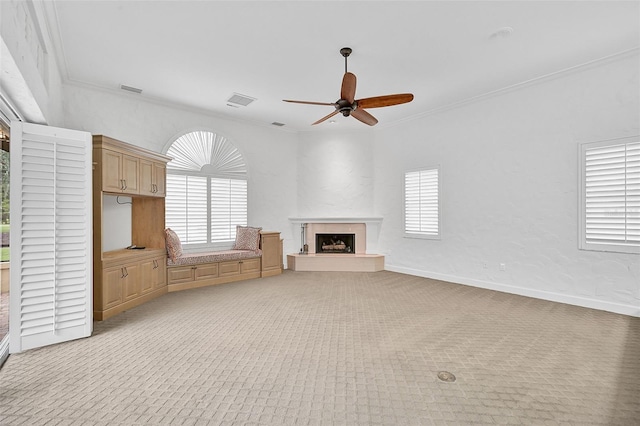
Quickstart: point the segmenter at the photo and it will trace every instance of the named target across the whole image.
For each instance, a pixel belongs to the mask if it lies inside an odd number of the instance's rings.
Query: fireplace
[[[334,271],[375,272],[384,270],[384,255],[375,254],[382,218],[368,217],[357,218],[327,217],[320,218],[290,218],[295,233],[300,233],[300,252],[286,255],[288,268],[294,271]]]
[[[355,234],[336,234],[316,233],[316,245],[315,243],[316,253],[355,253]]]

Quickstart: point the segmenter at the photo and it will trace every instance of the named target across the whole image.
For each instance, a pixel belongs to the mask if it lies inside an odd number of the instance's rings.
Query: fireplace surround
[[[365,217],[353,218],[328,218],[289,218],[294,234],[301,235],[301,252],[287,255],[287,263],[288,269],[296,271],[343,271],[372,272],[384,270],[384,256],[376,253],[379,232],[382,218]],[[344,243],[345,247],[351,246],[351,252],[322,252],[323,239],[319,239],[318,234],[337,238]],[[345,240],[344,235],[353,235],[353,244]],[[331,242],[325,240],[325,245]]]

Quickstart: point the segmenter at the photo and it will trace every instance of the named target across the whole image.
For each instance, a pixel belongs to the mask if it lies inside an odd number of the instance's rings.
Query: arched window
[[[209,131],[195,131],[181,136],[171,144],[166,154],[173,158],[167,165],[167,178],[165,206],[166,225],[176,232],[186,247],[213,245],[217,243],[228,243],[235,240],[236,225],[247,226],[247,172],[244,160],[240,153],[225,137]]]

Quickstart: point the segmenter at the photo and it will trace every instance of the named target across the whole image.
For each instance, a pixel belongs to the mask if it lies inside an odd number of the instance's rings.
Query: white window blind
[[[439,168],[435,167],[424,170],[405,172],[404,189],[405,236],[409,236],[427,238],[439,238],[440,234],[439,178]]]
[[[581,150],[582,181],[581,196],[581,248],[608,251],[640,252],[640,142],[636,140],[623,143],[619,141],[584,144]]]
[[[186,134],[177,139],[170,147],[166,153],[173,158],[167,165],[167,193],[165,201],[166,225],[176,232],[184,245],[200,246],[213,245],[217,243],[228,243],[235,240],[236,225],[247,226],[247,189],[246,166],[240,152],[225,138],[212,132],[198,131]]]

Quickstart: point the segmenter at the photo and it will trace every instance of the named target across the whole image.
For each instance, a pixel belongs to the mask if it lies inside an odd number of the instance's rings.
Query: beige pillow
[[[233,247],[234,250],[251,250],[255,251],[259,249],[259,243],[261,227],[252,227],[236,226],[236,238],[235,243]]]

